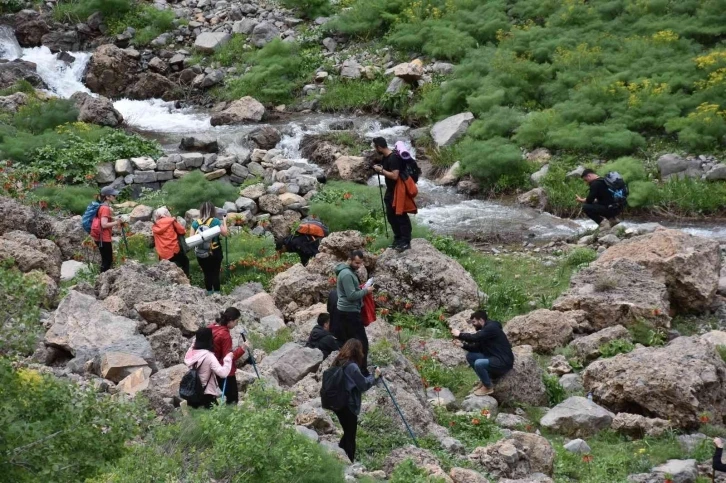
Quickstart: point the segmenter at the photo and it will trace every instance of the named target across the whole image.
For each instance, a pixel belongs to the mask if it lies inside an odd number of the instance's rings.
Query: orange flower
[[[480,420],[478,418],[474,418],[473,420],[472,418],[472,424],[474,425],[478,425],[480,424]]]
[[[410,302],[406,302],[404,307],[405,307],[406,310],[410,310],[413,306],[414,305]]]
[[[384,316],[387,316],[389,314],[389,310],[384,308],[384,309],[381,310],[381,314]]]
[[[405,350],[406,347],[405,344],[401,344],[400,347],[400,348],[402,351]]]
[[[438,321],[444,321],[446,320],[446,316],[445,318],[444,314],[441,314],[438,319],[440,320]]]
[[[395,325],[395,330],[396,332],[400,332],[402,329],[403,328],[399,325],[397,325],[396,327]]]
[[[428,361],[429,359],[429,357],[425,355],[421,357],[421,360],[424,361]]]
[[[455,425],[455,421],[450,421],[449,425],[451,426],[449,427],[453,427]]]
[[[661,314],[661,310],[657,308],[653,309],[653,315],[656,316],[660,316]]]
[[[331,276],[328,280],[329,284],[331,285],[335,285],[337,282],[336,278]]]
[[[593,456],[589,454],[586,454],[582,456],[582,461],[586,463],[588,463],[592,462],[593,458]]]
[[[347,200],[348,200],[352,198],[352,194],[348,192],[346,192],[343,196],[344,199]]]
[[[490,413],[490,411],[486,409],[482,409],[481,411],[481,415],[486,416],[488,416]]]
[[[441,392],[442,388],[438,386],[435,386],[433,390],[437,393]]]
[[[704,424],[709,423],[710,419],[708,415],[704,414],[699,417],[699,421]]]

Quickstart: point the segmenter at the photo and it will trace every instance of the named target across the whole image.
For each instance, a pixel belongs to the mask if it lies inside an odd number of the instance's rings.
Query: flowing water
[[[595,226],[590,220],[565,220],[527,208],[502,202],[472,199],[458,193],[453,188],[438,186],[425,178],[419,181],[420,196],[417,200],[420,208],[416,219],[436,232],[477,240],[514,240],[568,238]],[[122,99],[113,104],[124,117],[126,125],[143,135],[158,140],[167,152],[177,152],[181,138],[187,136],[217,140],[229,153],[239,153],[247,149],[246,136],[261,124],[248,124],[212,127],[208,110],[193,108],[176,108],[174,103],[156,99],[142,101]],[[69,64],[61,61],[45,47],[21,49],[10,27],[0,25],[0,58],[11,60],[19,58],[36,64],[38,73],[48,86],[48,92],[66,99],[76,92],[90,92],[81,80],[91,55],[87,52],[71,52],[76,61]],[[325,114],[294,115],[291,119],[270,123],[283,133],[278,147],[288,159],[302,160],[299,144],[305,135],[328,132],[331,122],[348,118]],[[355,116],[353,130],[368,139],[383,135],[391,144],[402,139],[408,144],[407,127],[396,125],[370,116]],[[711,221],[682,223],[668,221],[661,224],[694,234],[726,241],[726,224]],[[623,226],[647,230],[650,223],[626,221]],[[373,177],[368,184],[377,185],[378,177]]]

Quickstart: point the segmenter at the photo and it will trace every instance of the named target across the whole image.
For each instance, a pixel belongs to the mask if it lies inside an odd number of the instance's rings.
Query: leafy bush
[[[0,384],[3,388],[3,397],[0,401],[0,451],[4,456],[0,461],[0,470],[7,481],[24,482],[49,481],[79,481],[94,476],[103,464],[113,461],[127,453],[126,443],[140,433],[149,421],[148,414],[137,404],[125,402],[119,399],[99,395],[92,389],[83,390],[73,384],[33,370],[22,368],[16,371],[6,359],[0,359]]]
[[[510,188],[514,186],[522,185],[528,177],[528,168],[518,147],[503,138],[499,137],[484,141],[465,141],[460,144],[461,162],[461,174],[470,174],[485,186],[490,187]]]
[[[445,479],[440,477],[430,476],[427,470],[423,468],[419,468],[411,459],[406,459],[397,466],[392,473],[389,482],[392,483],[441,483],[445,482]]]
[[[321,16],[325,16],[330,13],[332,8],[330,4],[330,0],[282,0],[282,3],[285,7],[299,11],[305,18],[314,19]]]
[[[600,355],[604,358],[608,358],[620,354],[628,353],[632,351],[635,347],[633,343],[627,340],[621,339],[617,339],[609,342],[600,346],[599,349]]]
[[[575,269],[586,266],[590,263],[597,259],[597,252],[591,249],[583,247],[577,247],[567,255],[564,262],[564,266]]]
[[[553,374],[543,374],[543,382],[545,386],[548,402],[550,407],[554,406],[565,400],[567,393],[560,383],[558,377]]]
[[[381,468],[384,460],[392,450],[410,443],[409,436],[403,433],[397,424],[379,408],[375,408],[374,410],[362,413],[359,419],[357,438],[356,458],[371,471]]]
[[[7,88],[0,90],[0,96],[8,96],[16,93],[21,92],[28,94],[34,94],[35,90],[34,86],[27,81],[23,79],[21,79],[14,84]]]
[[[478,414],[457,414],[449,412],[443,408],[439,407],[435,411],[436,417],[438,424],[448,428],[453,437],[460,440],[470,451],[479,446],[485,446],[489,443],[498,440],[501,436],[499,429],[494,422],[494,419],[488,410],[483,410]]]
[[[45,284],[39,276],[39,272],[33,272],[25,274],[14,268],[12,261],[1,261],[0,266],[0,297],[3,301],[2,325],[0,327],[3,343],[0,349],[0,356],[6,356],[18,354],[27,355],[33,352],[36,342],[43,332],[43,327],[40,322],[40,308],[49,302],[45,300]]]
[[[64,0],[56,5],[53,12],[56,19],[60,21],[77,22],[85,22],[89,16],[96,12],[100,12],[106,21],[121,17],[132,10],[134,5],[132,0]]]
[[[279,331],[273,335],[264,337],[256,335],[255,333],[251,333],[250,337],[254,347],[263,349],[268,355],[281,347],[286,343],[291,342],[293,339],[292,332],[288,327]]]
[[[17,129],[37,135],[61,125],[67,123],[76,121],[78,116],[78,110],[72,101],[64,99],[57,99],[53,98],[43,102],[39,101],[32,101],[20,108],[13,118],[13,124]]]
[[[246,56],[249,52],[249,47],[245,50],[246,40],[246,36],[242,34],[234,34],[228,42],[217,49],[212,56],[213,60],[223,66],[230,67],[234,65]]]
[[[33,193],[37,199],[47,202],[49,207],[63,210],[77,215],[84,213],[88,205],[98,193],[98,189],[90,186],[82,185],[72,186],[48,185],[37,188]]]
[[[169,9],[159,9],[151,5],[140,3],[133,3],[130,10],[123,16],[117,15],[118,20],[112,22],[108,29],[115,34],[121,34],[128,26],[137,30],[132,40],[133,44],[139,46],[144,46],[148,44],[153,40],[163,33],[173,30],[175,17],[174,12]]]
[[[380,197],[377,188],[346,182],[333,181],[326,184],[322,189],[312,200],[310,206],[310,213],[323,221],[333,231],[358,230],[364,233],[373,234],[382,233],[384,229],[384,216],[382,211]]]
[[[224,202],[235,200],[238,196],[238,189],[228,183],[217,181],[210,181],[205,178],[203,173],[199,171],[194,171],[177,180],[172,181],[165,183],[162,189],[164,193],[168,208],[181,217],[190,209],[198,209],[201,204],[206,201],[211,201],[217,206],[222,206]]]
[[[327,30],[355,36],[364,39],[368,39],[377,33],[381,35],[387,31],[389,26],[394,23],[406,4],[406,0],[356,0],[349,9],[329,22],[324,26]]]
[[[423,355],[417,360],[416,367],[419,372],[426,387],[447,387],[458,397],[464,397],[469,393],[474,383],[478,381],[476,374],[468,365],[464,365],[453,368],[445,366],[429,355]]]
[[[380,106],[385,101],[385,94],[387,87],[387,82],[382,79],[377,79],[373,81],[356,81],[336,80],[327,84],[325,93],[321,95],[319,100],[321,109],[325,111],[337,111],[359,109],[373,109]]]

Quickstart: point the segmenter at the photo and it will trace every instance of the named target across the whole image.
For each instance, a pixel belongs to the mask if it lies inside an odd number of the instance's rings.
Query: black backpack
[[[322,384],[320,392],[322,408],[337,411],[347,407],[349,399],[349,392],[346,388],[344,371],[348,364],[348,362],[342,366],[332,366],[323,372]]]
[[[422,173],[422,171],[415,159],[411,157],[407,160],[402,157],[400,153],[396,152],[401,164],[401,170],[405,177],[411,177],[415,183],[417,183]]]
[[[209,383],[209,381],[203,386],[200,379],[197,364],[201,365],[201,363],[197,363],[184,375],[180,383],[179,392],[180,398],[186,400],[190,406],[193,406],[201,404],[206,388]],[[215,377],[213,373],[209,378]]]
[[[607,174],[604,178],[604,180],[613,198],[615,204],[619,207],[623,207],[627,205],[627,199],[629,192],[627,185],[622,177],[618,172],[612,171]]]

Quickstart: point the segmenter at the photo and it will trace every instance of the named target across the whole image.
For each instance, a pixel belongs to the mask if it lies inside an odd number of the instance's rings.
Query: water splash
[[[114,106],[124,117],[126,123],[141,130],[164,133],[196,133],[208,131],[213,129],[210,123],[210,115],[196,112],[192,109],[178,109],[174,107],[174,103],[156,99],[151,99],[142,101],[125,99],[114,102]]]
[[[22,54],[22,49],[19,44],[11,27],[6,25],[0,25],[0,58],[2,59],[13,60],[19,58]]]
[[[76,92],[90,93],[89,89],[82,83],[82,78],[91,56],[89,52],[69,52],[76,60],[70,64],[60,61],[46,46],[23,49],[21,60],[35,63],[37,72],[47,85],[50,92],[61,98],[68,98]]]

